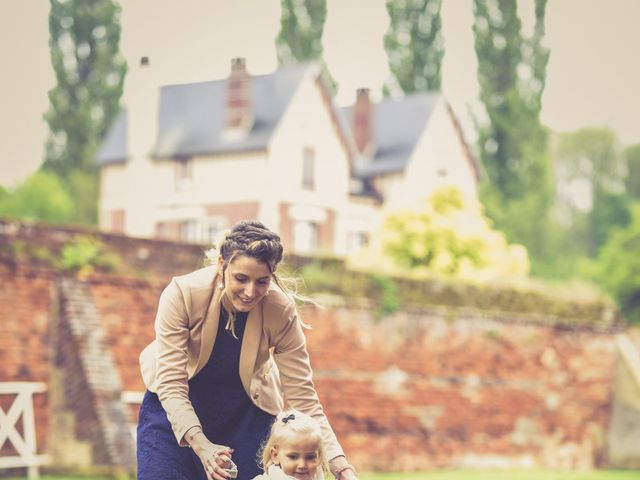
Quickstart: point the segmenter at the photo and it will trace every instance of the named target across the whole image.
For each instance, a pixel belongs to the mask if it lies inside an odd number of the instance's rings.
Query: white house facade
[[[101,171],[99,219],[101,230],[135,236],[208,243],[240,219],[257,218],[280,234],[288,250],[299,253],[324,253],[341,255],[365,243],[379,224],[382,206],[413,202],[441,184],[454,184],[470,195],[476,195],[477,171],[444,98],[437,95],[371,104],[366,90],[358,92],[359,107],[337,109],[314,64],[286,67],[268,75],[250,76],[242,59],[235,59],[228,79],[180,85],[154,86],[143,69],[128,82],[122,111],[104,141],[97,158]]]
[[[106,139],[98,158],[101,168],[100,229],[136,236],[163,238],[207,243],[214,240],[218,233],[242,218],[257,218],[280,233],[289,247],[298,252],[324,251],[339,254],[346,251],[350,236],[350,165],[353,148],[339,118],[339,114],[314,65],[299,66],[281,70],[271,75],[249,77],[241,60],[234,62],[232,76],[241,77],[235,92],[226,80],[196,84],[165,86],[156,91],[156,109],[146,91],[139,97],[129,96],[130,105],[122,113]],[[146,124],[130,120],[133,114],[136,120],[147,117]],[[231,117],[239,111],[236,124],[230,125]],[[153,129],[152,115],[158,116],[157,128]],[[355,205],[356,217],[361,206]],[[145,137],[146,145],[138,139]]]

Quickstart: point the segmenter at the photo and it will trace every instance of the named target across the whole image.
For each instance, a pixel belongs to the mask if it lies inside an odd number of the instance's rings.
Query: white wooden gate
[[[23,467],[28,468],[28,476],[31,480],[39,478],[38,467],[49,462],[48,455],[37,455],[33,401],[33,394],[46,391],[46,384],[38,382],[0,382],[0,396],[15,396],[6,411],[0,406],[0,453],[8,441],[18,454],[6,456],[0,454],[0,469]],[[21,429],[18,427],[22,419]]]

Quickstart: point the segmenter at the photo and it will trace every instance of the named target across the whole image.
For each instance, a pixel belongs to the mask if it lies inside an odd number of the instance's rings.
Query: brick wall
[[[115,363],[113,349],[106,334],[102,319],[104,313],[97,307],[87,281],[65,276],[57,282],[60,309],[58,317],[61,334],[57,350],[64,366],[63,389],[68,407],[76,411],[76,435],[81,436],[84,431],[92,447],[92,458],[95,463],[114,466],[126,471],[135,469],[134,442],[130,432],[130,421],[128,408],[121,400],[123,389],[120,370]],[[121,315],[126,318],[126,310],[122,310]],[[76,365],[69,365],[73,361]]]
[[[100,241],[106,253],[116,253],[120,260],[125,275],[150,279],[167,279],[174,275],[188,272],[199,267],[204,258],[205,245],[186,244],[169,241],[127,237],[122,235],[101,233],[92,229],[75,227],[50,226],[45,224],[27,224],[0,220],[0,263],[14,267],[18,265],[51,270],[52,262],[58,258],[64,246],[81,237],[91,237]]]
[[[313,327],[307,334],[317,389],[330,419],[351,461],[362,469],[401,470],[464,466],[520,466],[541,465],[560,468],[585,467],[607,463],[605,443],[611,408],[616,357],[614,333],[527,323],[509,317],[442,309],[401,312],[379,319],[369,310],[346,304],[327,305],[326,309],[305,308],[302,315]],[[138,372],[138,353],[153,338],[153,323],[159,294],[172,273],[186,272],[201,257],[199,247],[110,236],[99,237],[134,265],[146,265],[146,274],[135,277],[94,274],[82,280],[83,298],[92,313],[67,308],[60,287],[64,278],[34,257],[15,255],[15,240],[23,241],[23,250],[45,244],[53,250],[78,233],[74,230],[45,227],[3,226],[0,233],[0,381],[44,381],[50,389],[36,397],[36,418],[39,453],[51,453],[69,430],[74,452],[87,452],[95,463],[111,461],[90,451],[108,436],[98,414],[99,407],[91,385],[92,374],[113,374],[109,381],[123,390],[138,391],[144,389]],[[79,334],[72,334],[71,316],[79,327],[91,322],[90,333],[100,341],[96,349],[112,361],[107,372],[101,362],[91,362]],[[136,422],[136,408],[129,410],[129,422]],[[117,401],[112,390],[102,402]],[[64,420],[72,412],[72,421]]]
[[[305,318],[314,324],[308,335],[317,388],[344,448],[354,462],[364,468],[395,470],[443,467],[516,466],[541,465],[552,468],[573,468],[592,467],[605,461],[604,438],[608,427],[615,356],[614,335],[608,334],[511,323],[468,316],[452,321],[440,313],[400,314],[378,321],[366,310],[334,308],[306,313]]]

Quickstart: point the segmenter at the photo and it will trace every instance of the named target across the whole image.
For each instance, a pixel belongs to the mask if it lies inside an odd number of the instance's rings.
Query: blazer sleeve
[[[284,318],[282,328],[275,337],[274,346],[274,359],[279,371],[284,398],[291,407],[308,414],[320,424],[328,460],[344,454],[344,453],[325,415],[313,383],[311,365],[306,346],[306,340],[294,304],[288,304],[283,313]]]
[[[166,412],[174,433],[178,442],[182,446],[188,445],[183,439],[185,432],[195,426],[201,426],[189,399],[188,377],[187,368],[188,361],[187,346],[189,335],[189,320],[184,295],[174,278],[161,295],[155,322],[155,328],[157,348],[157,378],[158,382],[156,392],[163,407]]]

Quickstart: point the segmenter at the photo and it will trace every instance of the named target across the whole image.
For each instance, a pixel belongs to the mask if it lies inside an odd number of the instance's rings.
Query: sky
[[[557,131],[572,131],[587,126],[607,126],[615,132],[622,145],[640,143],[640,0],[548,0],[545,44],[551,51],[541,117],[544,124]],[[274,42],[279,30],[280,0],[120,0],[122,32],[120,47],[130,66],[135,66],[141,56],[149,56],[154,74],[161,85],[218,79],[228,75],[231,57],[245,57],[249,73],[261,74],[273,71],[277,66]],[[35,170],[42,161],[48,127],[42,117],[48,107],[47,91],[55,85],[48,47],[49,0],[0,0],[0,58],[3,64],[0,85],[0,185],[11,187]],[[352,102],[357,88],[370,87],[372,99],[380,99],[382,85],[390,76],[382,40],[389,23],[384,0],[327,0],[328,11],[323,38],[326,64],[340,86],[336,101],[340,106]],[[477,64],[473,44],[473,0],[443,0],[442,14],[445,55],[443,61],[443,92],[462,122],[468,138],[474,138],[469,112],[478,110]],[[532,30],[533,0],[517,0],[525,34]]]

